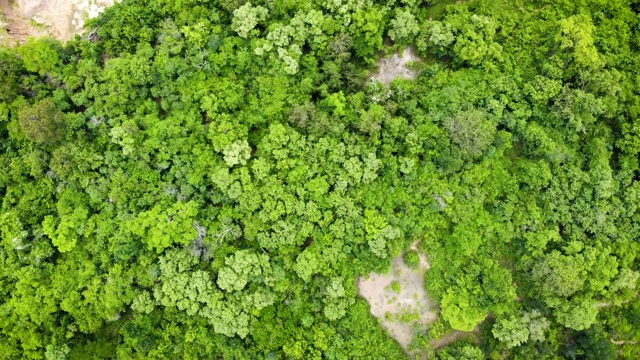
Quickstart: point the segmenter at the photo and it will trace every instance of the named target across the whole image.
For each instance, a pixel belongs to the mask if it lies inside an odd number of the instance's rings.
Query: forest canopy
[[[640,301],[637,295],[640,273],[640,76],[640,3],[636,0],[383,0],[228,1],[224,0],[124,0],[87,24],[94,36],[78,36],[64,44],[50,38],[32,39],[16,47],[0,49],[0,359],[405,359],[424,355],[436,359],[640,359]],[[417,330],[408,351],[399,345],[370,313],[370,305],[358,295],[356,280],[371,272],[386,272],[399,255],[414,268],[419,264],[418,252],[405,252],[413,245],[431,263],[423,284],[441,311],[427,330]],[[415,79],[397,78],[387,85],[372,77],[378,60],[409,48],[416,52]],[[459,340],[439,346],[437,340],[455,335]]]

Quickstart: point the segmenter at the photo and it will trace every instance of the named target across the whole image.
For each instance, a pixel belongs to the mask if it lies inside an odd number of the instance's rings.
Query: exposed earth
[[[391,81],[397,78],[414,79],[418,76],[418,72],[410,69],[409,65],[414,62],[420,62],[421,60],[415,53],[412,47],[406,47],[401,56],[397,53],[395,53],[389,58],[384,57],[377,61],[379,70],[377,74],[373,74],[372,77],[377,79],[386,85],[390,85]]]
[[[6,29],[0,37],[0,42],[9,45],[16,42],[24,42],[29,36],[40,37],[50,35],[62,41],[70,40],[76,34],[83,33],[86,20],[96,17],[107,7],[121,0],[0,0],[0,7],[4,15],[1,27]]]
[[[415,270],[408,267],[404,262],[402,256],[397,257],[393,262],[391,271],[387,274],[370,273],[366,278],[361,278],[358,282],[359,293],[370,303],[372,315],[379,319],[382,325],[400,344],[406,351],[411,343],[415,331],[425,331],[428,325],[436,320],[434,305],[428,296],[424,288],[424,274],[430,267],[424,255],[420,254],[420,266]]]

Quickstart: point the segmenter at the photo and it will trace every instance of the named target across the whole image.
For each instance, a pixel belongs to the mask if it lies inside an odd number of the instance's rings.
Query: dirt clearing
[[[434,305],[428,296],[424,288],[424,273],[430,268],[425,256],[421,253],[420,257],[421,263],[418,269],[414,270],[408,267],[404,262],[402,256],[397,257],[393,262],[391,271],[387,274],[370,273],[366,278],[359,279],[358,284],[359,292],[369,303],[371,307],[371,313],[381,321],[382,325],[392,337],[396,339],[406,351],[413,340],[414,330],[425,330],[428,325],[436,320]]]
[[[418,72],[409,68],[409,64],[413,62],[420,62],[421,60],[415,53],[412,47],[408,47],[403,51],[402,55],[398,55],[398,53],[394,53],[390,58],[381,58],[378,62],[379,70],[377,74],[373,74],[371,77],[379,80],[386,85],[390,84],[392,80],[399,78],[414,79],[418,76]]]
[[[107,7],[121,0],[0,0],[0,6],[6,18],[4,27],[15,40],[23,42],[29,37],[52,36],[62,41],[66,41],[83,32],[86,20],[96,17]]]

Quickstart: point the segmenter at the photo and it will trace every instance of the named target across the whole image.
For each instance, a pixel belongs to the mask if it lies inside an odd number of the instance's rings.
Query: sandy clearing
[[[96,17],[108,7],[122,0],[0,0],[0,5],[8,21],[8,31],[17,41],[24,42],[29,36],[40,37],[50,35],[62,41],[66,41],[83,32],[86,20]]]
[[[412,341],[415,330],[425,330],[428,325],[436,320],[436,314],[434,310],[434,305],[424,289],[424,273],[430,268],[425,255],[420,254],[421,266],[416,270],[410,269],[404,262],[401,255],[394,259],[390,273],[386,274],[372,273],[358,280],[359,293],[370,303],[372,315],[379,319],[382,325],[392,337],[396,339],[406,351]],[[396,292],[391,288],[394,282],[400,283],[400,291]],[[416,249],[416,243],[411,248]]]
[[[408,65],[413,62],[417,62],[422,60],[415,54],[415,52],[412,47],[406,47],[401,56],[395,53],[389,58],[382,58],[378,60],[378,64],[379,70],[377,74],[373,74],[371,77],[379,80],[386,85],[390,85],[391,81],[397,78],[414,79],[418,76],[418,72],[409,69]]]

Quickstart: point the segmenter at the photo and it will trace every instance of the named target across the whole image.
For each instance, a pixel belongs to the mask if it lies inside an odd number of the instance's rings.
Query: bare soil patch
[[[436,320],[435,306],[424,289],[424,274],[430,267],[425,256],[421,254],[421,263],[419,268],[415,270],[408,267],[404,262],[402,256],[395,258],[390,273],[386,274],[372,273],[358,280],[359,293],[370,303],[372,315],[379,319],[382,325],[392,337],[396,339],[406,351],[413,340],[414,331],[424,331],[429,324]]]
[[[379,70],[377,74],[374,74],[370,77],[377,79],[386,85],[389,85],[396,78],[414,79],[418,76],[418,72],[410,69],[409,65],[413,62],[420,62],[421,60],[415,53],[412,47],[408,47],[403,51],[402,55],[395,53],[389,58],[381,58],[378,62]]]
[[[6,18],[5,27],[13,38],[19,42],[23,42],[29,37],[52,36],[62,41],[66,41],[83,32],[86,20],[96,17],[108,7],[121,0],[0,0],[0,6]]]

